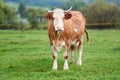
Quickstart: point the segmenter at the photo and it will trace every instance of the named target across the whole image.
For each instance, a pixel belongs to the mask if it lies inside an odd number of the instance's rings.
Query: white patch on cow
[[[64,15],[64,10],[60,9],[57,9],[53,10],[53,15],[54,19],[53,23],[54,25],[55,31],[63,31],[64,29],[64,25],[63,21]]]
[[[65,46],[65,41],[62,41],[62,46]]]
[[[64,70],[68,70],[68,60],[66,59],[64,63]]]
[[[76,40],[75,38],[75,40],[71,42],[71,45],[76,45],[77,38]]]
[[[77,47],[79,44],[79,42],[77,42],[76,45]]]
[[[79,30],[75,29],[73,30],[76,32]]]

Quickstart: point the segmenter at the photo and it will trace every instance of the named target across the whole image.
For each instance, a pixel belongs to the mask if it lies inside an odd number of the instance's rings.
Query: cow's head
[[[58,8],[53,10],[54,11],[51,11],[47,9],[48,13],[46,14],[46,18],[49,20],[53,20],[53,23],[55,31],[59,32],[60,31],[64,31],[64,24],[63,19],[69,19],[73,16],[69,13],[68,13],[72,8],[71,6],[71,8],[65,11],[61,9]]]

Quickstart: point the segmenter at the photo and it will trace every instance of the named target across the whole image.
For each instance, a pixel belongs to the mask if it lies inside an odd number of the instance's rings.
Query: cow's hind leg
[[[57,70],[58,66],[57,61],[57,52],[54,46],[51,46],[53,54],[53,58],[54,60],[52,69],[55,70]]]
[[[78,50],[78,56],[77,65],[82,65],[82,51],[83,39],[81,39],[79,43]]]
[[[74,63],[74,50],[71,50],[70,61],[71,64]]]
[[[70,62],[71,64],[74,63],[74,54],[76,46],[74,45],[73,45],[69,48],[71,49]]]

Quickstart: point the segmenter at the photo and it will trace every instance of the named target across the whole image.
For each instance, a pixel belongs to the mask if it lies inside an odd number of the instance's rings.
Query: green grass
[[[63,53],[59,53],[58,58],[58,70],[56,71],[52,70],[52,66],[53,62],[52,55],[47,34],[47,31],[37,30],[26,31],[4,30],[5,31],[0,30],[0,80],[120,80],[120,30],[88,30],[90,37],[91,44],[87,46],[86,40],[86,36],[84,40],[83,54],[82,58],[83,62],[83,66],[76,66],[76,64],[77,63],[71,64],[69,62],[69,70],[64,72],[63,67],[64,60],[63,57]],[[78,53],[76,51],[75,56],[75,62],[76,62]]]

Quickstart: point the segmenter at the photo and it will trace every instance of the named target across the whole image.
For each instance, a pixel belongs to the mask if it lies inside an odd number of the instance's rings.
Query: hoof
[[[57,70],[57,68],[55,67],[51,68],[54,70]]]
[[[64,70],[68,70],[68,67],[64,67]]]
[[[82,62],[78,60],[77,63],[78,66],[81,66],[82,64]]]

